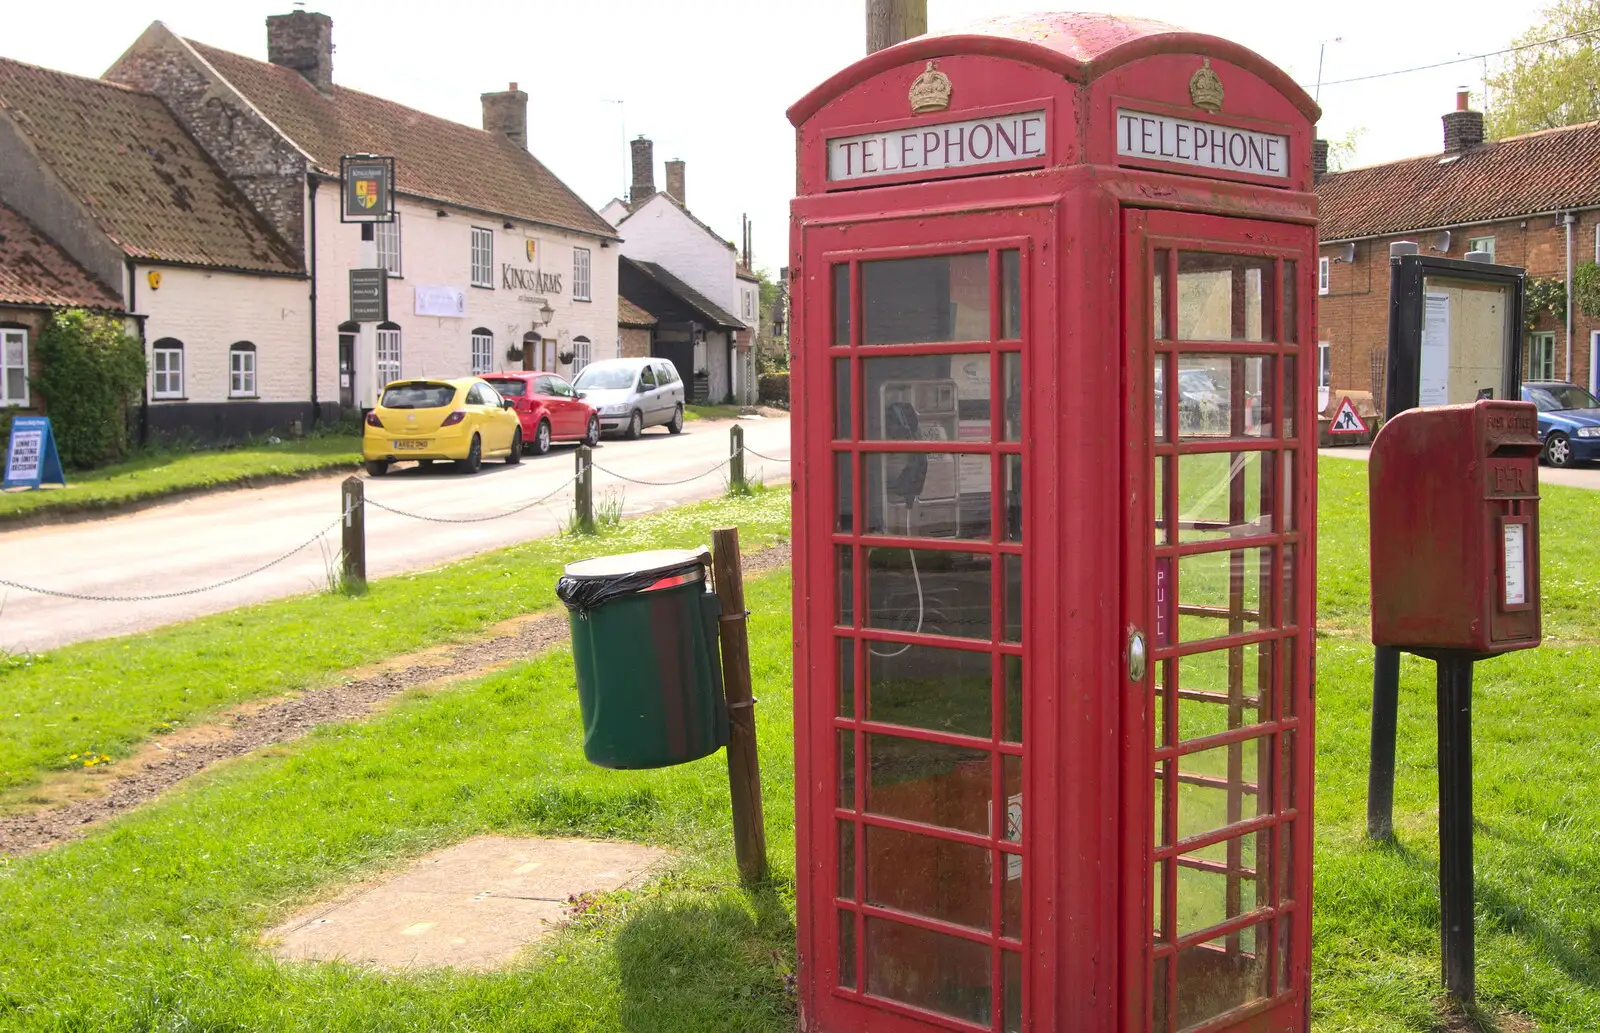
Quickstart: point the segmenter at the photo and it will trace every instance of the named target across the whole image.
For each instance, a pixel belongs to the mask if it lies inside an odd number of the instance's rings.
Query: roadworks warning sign
[[[1328,433],[1333,434],[1358,435],[1368,433],[1369,428],[1357,412],[1349,397],[1343,397],[1328,429]]]

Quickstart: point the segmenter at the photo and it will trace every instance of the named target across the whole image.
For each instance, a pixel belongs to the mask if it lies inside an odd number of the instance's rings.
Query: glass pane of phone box
[[[980,353],[950,355],[902,356],[867,359],[864,364],[867,409],[864,428],[866,440],[987,445],[993,438],[989,355]],[[985,540],[991,538],[991,461],[988,456],[950,453],[892,453],[871,455],[865,465],[867,517],[864,533]]]

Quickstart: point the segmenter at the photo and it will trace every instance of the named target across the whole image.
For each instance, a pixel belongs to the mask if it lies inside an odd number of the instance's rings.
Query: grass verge
[[[358,437],[330,435],[283,441],[277,444],[258,442],[223,450],[154,450],[94,470],[68,472],[66,488],[0,493],[0,524],[48,514],[70,514],[123,509],[165,497],[231,487],[253,486],[358,467],[360,458]]]
[[[556,605],[554,583],[566,563],[593,555],[706,545],[713,527],[739,525],[742,547],[753,550],[789,535],[788,492],[769,492],[754,496],[713,500],[603,528],[601,536],[541,539],[433,570],[372,581],[362,594],[325,593],[257,605],[127,638],[88,642],[37,655],[0,655],[0,806],[47,773],[81,765],[70,756],[92,752],[120,760],[140,742],[237,702],[314,686],[337,672],[439,643],[467,637],[491,623]]]
[[[711,405],[686,405],[685,410],[685,418],[691,420],[736,419],[740,414],[740,407],[736,405]]]
[[[787,577],[778,574],[751,583],[749,597],[769,841],[777,880],[752,894],[735,889],[723,761],[717,756],[680,768],[634,773],[597,771],[581,761],[570,654],[564,650],[447,693],[412,694],[390,713],[362,725],[329,727],[304,742],[224,767],[87,839],[32,858],[0,859],[0,1028],[39,1030],[255,1029],[392,1030],[405,1029],[791,1032],[795,1021],[784,981],[793,964],[793,778]],[[1527,1015],[1542,1033],[1588,1033],[1600,1027],[1600,820],[1600,662],[1595,495],[1549,487],[1543,499],[1547,646],[1480,665],[1475,710],[1479,989],[1486,1011]],[[1316,865],[1312,1027],[1320,1033],[1431,1033],[1441,1029],[1432,668],[1408,659],[1402,672],[1396,845],[1372,846],[1363,839],[1371,651],[1365,640],[1365,464],[1336,459],[1322,462]],[[627,837],[678,850],[675,873],[643,891],[606,896],[520,965],[499,973],[374,974],[340,966],[276,965],[255,949],[255,938],[301,901],[478,832]]]
[[[738,889],[729,839],[726,764],[720,753],[683,767],[644,772],[601,771],[583,761],[571,653],[564,648],[517,668],[435,696],[415,691],[388,714],[365,724],[328,727],[299,745],[217,770],[88,840],[28,858],[0,858],[0,1029],[113,1031],[197,1029],[442,1030],[679,1033],[777,1033],[795,1028],[787,976],[794,963],[793,886],[783,877],[751,893]],[[466,836],[487,833],[623,837],[669,847],[680,855],[672,875],[640,891],[605,895],[522,965],[503,972],[377,974],[339,965],[276,964],[256,946],[258,935],[329,883],[343,884]],[[780,873],[794,870],[788,576],[782,572],[749,582],[753,669],[763,692],[759,717],[771,856]]]

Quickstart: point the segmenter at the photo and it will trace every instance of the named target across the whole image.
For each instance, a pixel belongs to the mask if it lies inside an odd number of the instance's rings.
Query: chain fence
[[[480,516],[440,516],[414,512],[365,497],[363,488],[353,504],[363,509],[371,507],[403,518],[438,524],[477,524],[508,518],[528,511],[547,502],[576,485],[592,506],[592,483],[586,485],[583,480],[596,471],[626,483],[652,487],[676,487],[706,478],[739,461],[744,454],[774,462],[789,463],[789,459],[767,455],[745,446],[737,437],[734,453],[707,469],[684,479],[661,481],[631,477],[593,462],[591,451],[580,449],[580,470],[545,495],[506,510]],[[37,595],[85,602],[134,603],[163,601],[197,595],[233,585],[271,569],[316,544],[343,523],[347,539],[352,530],[351,506],[345,505],[340,515],[310,538],[269,561],[240,574],[195,588],[166,592],[129,595],[103,595],[52,589],[0,578],[0,586]],[[356,533],[363,536],[360,551],[364,567],[364,528],[357,525]],[[340,551],[347,557],[352,550],[348,541]],[[364,580],[364,570],[359,575]]]

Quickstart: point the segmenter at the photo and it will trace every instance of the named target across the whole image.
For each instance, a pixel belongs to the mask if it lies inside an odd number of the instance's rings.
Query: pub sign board
[[[341,197],[341,221],[348,223],[386,223],[394,221],[394,188],[395,158],[366,155],[341,156],[340,165],[342,186]]]
[[[382,322],[388,319],[387,300],[388,273],[385,268],[349,269],[350,309],[350,320],[357,323]]]
[[[65,478],[49,417],[18,417],[12,420],[3,481],[0,485],[3,489],[19,488],[39,488],[46,483],[65,486]]]

